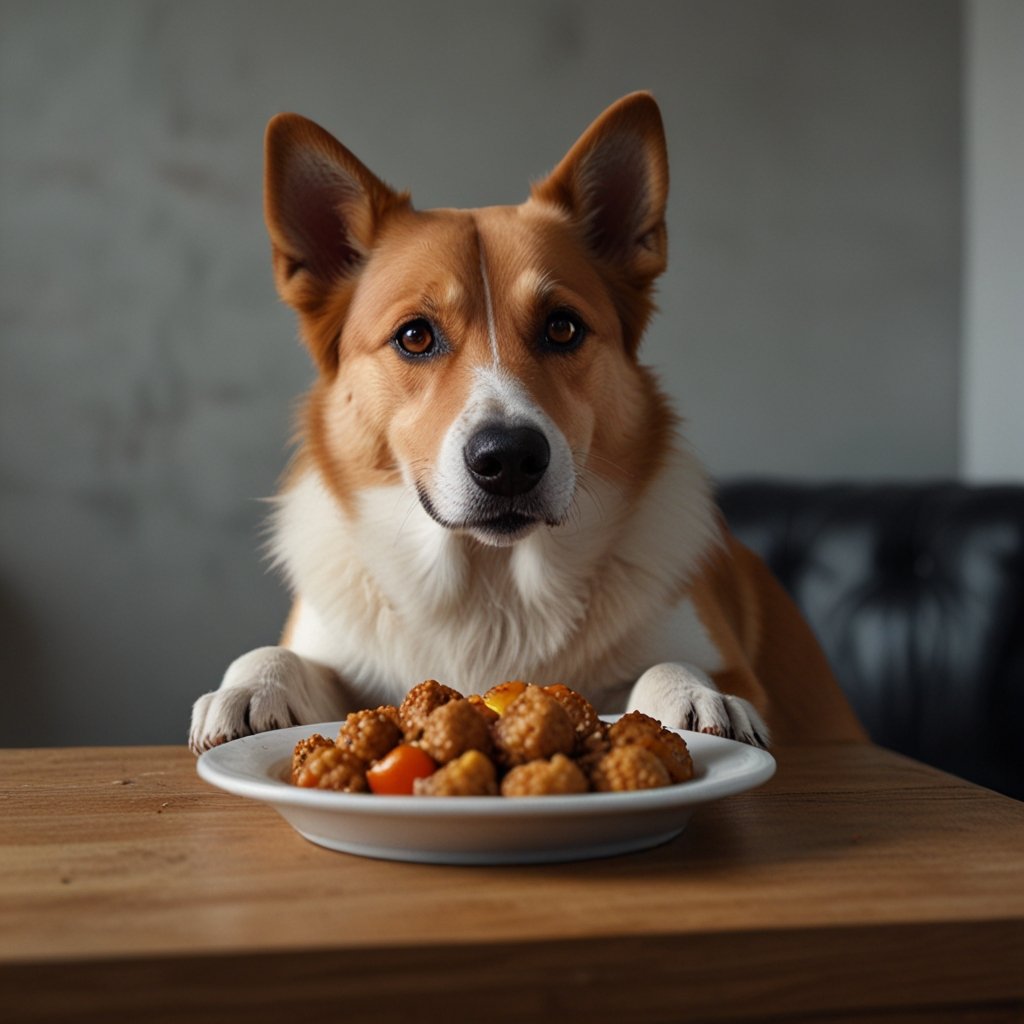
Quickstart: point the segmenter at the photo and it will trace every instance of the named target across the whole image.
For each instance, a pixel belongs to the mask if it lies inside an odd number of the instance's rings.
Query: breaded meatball
[[[543,687],[544,692],[556,699],[567,712],[574,728],[577,749],[581,749],[586,739],[598,729],[600,721],[597,711],[591,703],[579,693],[562,684],[554,684]]]
[[[487,754],[491,749],[492,745],[490,730],[480,713],[466,700],[453,700],[436,708],[427,716],[418,745],[436,761],[444,765],[470,750],[477,750]]]
[[[496,796],[498,791],[495,766],[488,756],[476,750],[470,750],[442,767],[431,775],[416,780],[414,784],[414,794],[429,796]]]
[[[557,754],[549,760],[537,760],[511,768],[501,783],[501,796],[510,797],[585,793],[589,789],[587,778],[577,764],[562,754]]]
[[[624,735],[628,732],[631,736],[646,732],[656,734],[661,730],[662,726],[658,720],[640,711],[631,711],[620,716],[609,728],[609,735]]]
[[[368,791],[364,762],[350,751],[334,745],[327,747],[319,747],[310,753],[295,780],[295,784],[302,787],[334,790],[351,793]]]
[[[316,749],[335,746],[333,741],[317,733],[301,740],[297,743],[293,751],[291,766],[291,780],[294,785],[299,773],[308,758]]]
[[[422,734],[427,716],[438,707],[451,701],[464,699],[459,692],[432,679],[428,679],[412,688],[399,706],[399,719],[406,740],[410,742],[418,740]]]
[[[685,782],[693,777],[693,763],[685,741],[681,736],[665,728],[656,720],[639,712],[631,712],[621,717],[609,730],[609,739],[613,747],[639,745],[651,751],[664,764],[672,783]]]
[[[616,746],[596,762],[590,773],[590,782],[594,789],[601,792],[642,790],[667,786],[671,783],[668,771],[656,755],[642,745]]]
[[[399,712],[399,707],[392,705],[382,705],[375,710],[391,719],[399,728],[401,728],[401,724]]]
[[[684,739],[676,733],[663,727],[657,742],[657,746],[651,748],[668,770],[672,783],[676,784],[690,780],[694,774],[694,767],[691,755]]]
[[[402,731],[396,719],[383,708],[357,711],[349,714],[339,730],[336,743],[340,747],[348,750],[367,764],[379,759],[402,741]]]
[[[493,734],[503,763],[512,766],[538,759],[548,759],[559,753],[570,754],[575,744],[575,733],[571,719],[560,703],[537,686],[530,686],[510,704],[493,728]]]

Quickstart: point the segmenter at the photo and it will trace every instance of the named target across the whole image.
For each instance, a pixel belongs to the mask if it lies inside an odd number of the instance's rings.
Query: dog
[[[730,534],[716,508],[710,478],[681,436],[680,422],[637,350],[654,308],[654,283],[666,266],[667,151],[660,111],[651,94],[635,92],[605,110],[520,206],[418,211],[321,127],[295,114],[280,114],[269,123],[265,143],[265,210],[277,291],[296,314],[318,374],[301,414],[300,443],[274,503],[271,552],[295,596],[280,644],[250,651],[231,663],[220,686],[194,704],[189,746],[196,752],[253,732],[339,719],[352,710],[397,702],[420,680],[433,677],[469,695],[509,678],[570,685],[604,712],[640,710],[664,723],[756,744],[863,740],[864,735],[807,624],[765,566]]]

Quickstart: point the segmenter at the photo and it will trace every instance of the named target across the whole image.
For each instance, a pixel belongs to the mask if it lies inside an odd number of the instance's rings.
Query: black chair
[[[738,538],[764,558],[810,621],[851,703],[875,742],[1016,798],[1024,800],[1024,486],[974,486],[950,483],[864,485],[795,483],[757,480],[728,482],[717,489],[723,513]]]

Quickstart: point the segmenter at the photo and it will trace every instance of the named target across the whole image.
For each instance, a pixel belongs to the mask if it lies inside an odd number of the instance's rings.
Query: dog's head
[[[302,333],[320,372],[307,404],[304,451],[344,503],[364,489],[403,480],[435,521],[492,545],[509,545],[543,524],[559,524],[568,516],[584,471],[611,480],[621,491],[643,486],[669,444],[670,416],[649,374],[636,362],[639,340],[652,310],[652,285],[666,263],[667,160],[660,114],[649,94],[628,95],[603,113],[523,205],[469,210],[415,210],[407,195],[392,191],[328,133],[304,118],[285,113],[272,120],[267,130],[265,206],[278,291],[299,315]]]

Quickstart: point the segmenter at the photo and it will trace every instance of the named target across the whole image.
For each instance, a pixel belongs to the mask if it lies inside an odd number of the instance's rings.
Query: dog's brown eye
[[[547,317],[544,333],[544,341],[548,347],[560,350],[566,350],[574,348],[582,341],[584,330],[582,323],[576,315],[566,310],[558,310]]]
[[[433,347],[435,343],[433,330],[428,322],[420,318],[403,325],[398,331],[395,337],[395,342],[402,351],[410,355],[418,356],[427,354]]]

